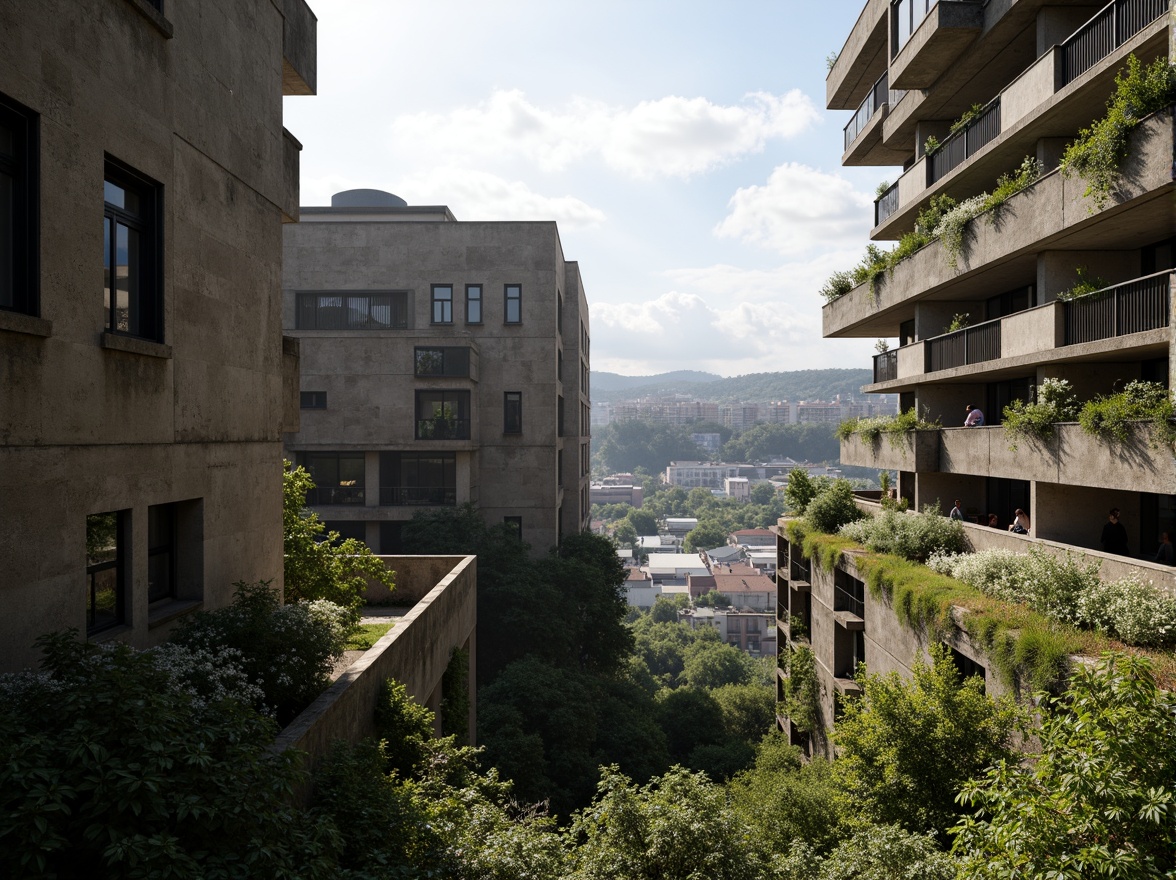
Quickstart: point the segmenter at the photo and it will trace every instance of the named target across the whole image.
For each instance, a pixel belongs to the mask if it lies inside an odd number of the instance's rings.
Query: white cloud
[[[797,89],[780,96],[760,92],[748,94],[739,105],[720,105],[703,98],[669,96],[628,107],[615,107],[599,101],[578,98],[559,109],[542,108],[529,101],[521,90],[497,90],[484,102],[443,113],[420,113],[399,116],[390,124],[394,150],[448,157],[517,158],[554,172],[595,155],[610,167],[635,178],[671,177],[685,178],[722,166],[742,156],[761,151],[770,139],[791,138],[803,132],[820,119],[812,101]]]
[[[846,249],[867,240],[873,200],[868,194],[855,190],[849,181],[838,175],[828,174],[798,163],[788,163],[775,168],[765,185],[740,188],[729,201],[729,214],[715,227],[716,236],[735,238],[773,250],[785,256],[797,256],[835,249]]]
[[[606,218],[602,211],[573,196],[548,196],[534,192],[525,182],[507,179],[490,173],[455,167],[437,167],[402,179],[398,184],[398,194],[410,204],[447,204],[459,220],[555,220],[565,229],[588,228],[602,224]]]

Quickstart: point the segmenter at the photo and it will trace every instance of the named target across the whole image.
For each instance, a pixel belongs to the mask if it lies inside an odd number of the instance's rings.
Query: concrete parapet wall
[[[939,465],[939,430],[921,430],[906,433],[899,438],[900,442],[892,443],[892,436],[882,436],[872,443],[857,433],[841,441],[841,464],[896,470],[924,472],[937,470]]]
[[[374,733],[374,712],[382,683],[389,678],[400,681],[418,702],[436,711],[440,706],[442,679],[454,650],[465,647],[469,652],[468,686],[470,690],[468,733],[470,743],[475,741],[476,704],[475,695],[476,643],[476,556],[454,557],[386,557],[396,568],[398,580],[415,588],[439,571],[444,574],[397,624],[280,733],[272,748],[278,751],[295,748],[308,754],[308,768],[312,770],[338,740],[354,743]]]

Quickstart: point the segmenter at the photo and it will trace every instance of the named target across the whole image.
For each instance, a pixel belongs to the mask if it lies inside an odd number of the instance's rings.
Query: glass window
[[[504,392],[504,433],[515,434],[522,432],[522,415],[521,392]]]
[[[414,375],[423,377],[432,376],[469,378],[469,355],[470,351],[468,347],[416,347],[414,351]]]
[[[432,303],[431,322],[437,324],[448,324],[453,322],[452,308],[453,304],[453,289],[451,285],[432,285]]]
[[[363,452],[317,452],[298,454],[298,463],[307,470],[316,486],[308,492],[306,502],[307,506],[330,505],[363,505],[365,501],[365,457]]]
[[[176,505],[167,504],[148,507],[148,603],[174,598],[176,579],[176,551],[175,547],[176,531]]]
[[[456,505],[456,454],[451,452],[429,453],[392,452],[380,454],[380,505],[429,505],[452,506]]]
[[[416,439],[433,440],[464,440],[470,438],[470,391],[421,390],[416,392]]]
[[[159,269],[161,262],[158,214],[159,186],[130,170],[108,161],[104,183],[104,300],[106,331],[162,341],[162,287]]]
[[[471,324],[481,324],[483,320],[482,315],[482,285],[466,285],[466,323]]]
[[[505,316],[505,323],[521,323],[521,285],[513,284],[509,284],[504,286]]]
[[[35,114],[0,95],[0,309],[37,314],[36,230],[35,225],[36,188],[35,159]]]
[[[300,409],[327,409],[327,395],[325,391],[302,391],[300,394]]]
[[[86,520],[87,629],[87,633],[92,634],[124,623],[129,562],[127,555],[130,512],[125,510],[87,515]]]
[[[379,293],[299,293],[297,299],[296,329],[315,330],[388,330],[409,329],[407,291],[392,291]]]

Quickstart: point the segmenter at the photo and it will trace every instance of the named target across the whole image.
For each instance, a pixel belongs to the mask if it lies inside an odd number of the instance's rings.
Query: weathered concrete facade
[[[52,1],[0,5],[0,130],[17,148],[0,149],[0,174],[16,180],[16,255],[0,241],[0,277],[16,278],[15,293],[0,282],[0,596],[0,670],[36,662],[35,636],[71,626],[97,639],[122,638],[141,648],[162,641],[172,620],[195,609],[226,604],[236,580],[281,579],[281,430],[288,413],[282,392],[297,370],[296,351],[283,346],[280,305],[281,224],[297,200],[297,144],[282,128],[282,95],[315,91],[315,18],[302,0],[271,0],[245,4],[224,0],[165,4],[162,13],[146,0]],[[88,565],[88,526],[97,514],[110,514],[102,564]],[[105,577],[96,608],[88,606],[93,577]],[[119,223],[113,251],[103,233]]]
[[[397,526],[423,508],[472,502],[490,523],[521,522],[522,536],[538,553],[586,527],[589,509],[589,313],[577,263],[565,260],[555,222],[458,222],[445,207],[410,207],[389,194],[362,190],[337,195],[329,208],[302,207],[300,224],[286,228],[283,315],[285,330],[300,341],[302,407],[298,431],[286,435],[286,457],[308,466],[319,485],[310,505],[331,527],[363,540],[382,553],[402,552]]]

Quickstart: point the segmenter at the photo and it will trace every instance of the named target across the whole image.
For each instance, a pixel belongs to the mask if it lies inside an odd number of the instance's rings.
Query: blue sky
[[[861,8],[854,0],[701,3],[648,0],[565,2],[432,0],[311,0],[318,19],[318,96],[285,98],[286,125],[304,145],[301,161],[302,204],[328,204],[331,193],[359,186],[393,191],[413,204],[447,204],[461,220],[556,219],[567,259],[579,260],[591,309],[593,368],[637,375],[687,368],[731,375],[768,371],[869,365],[874,340],[821,340],[819,285],[832,271],[855,263],[867,240],[873,190],[895,169],[841,169],[838,163],[848,111],[824,111],[825,57],[840,48]]]

